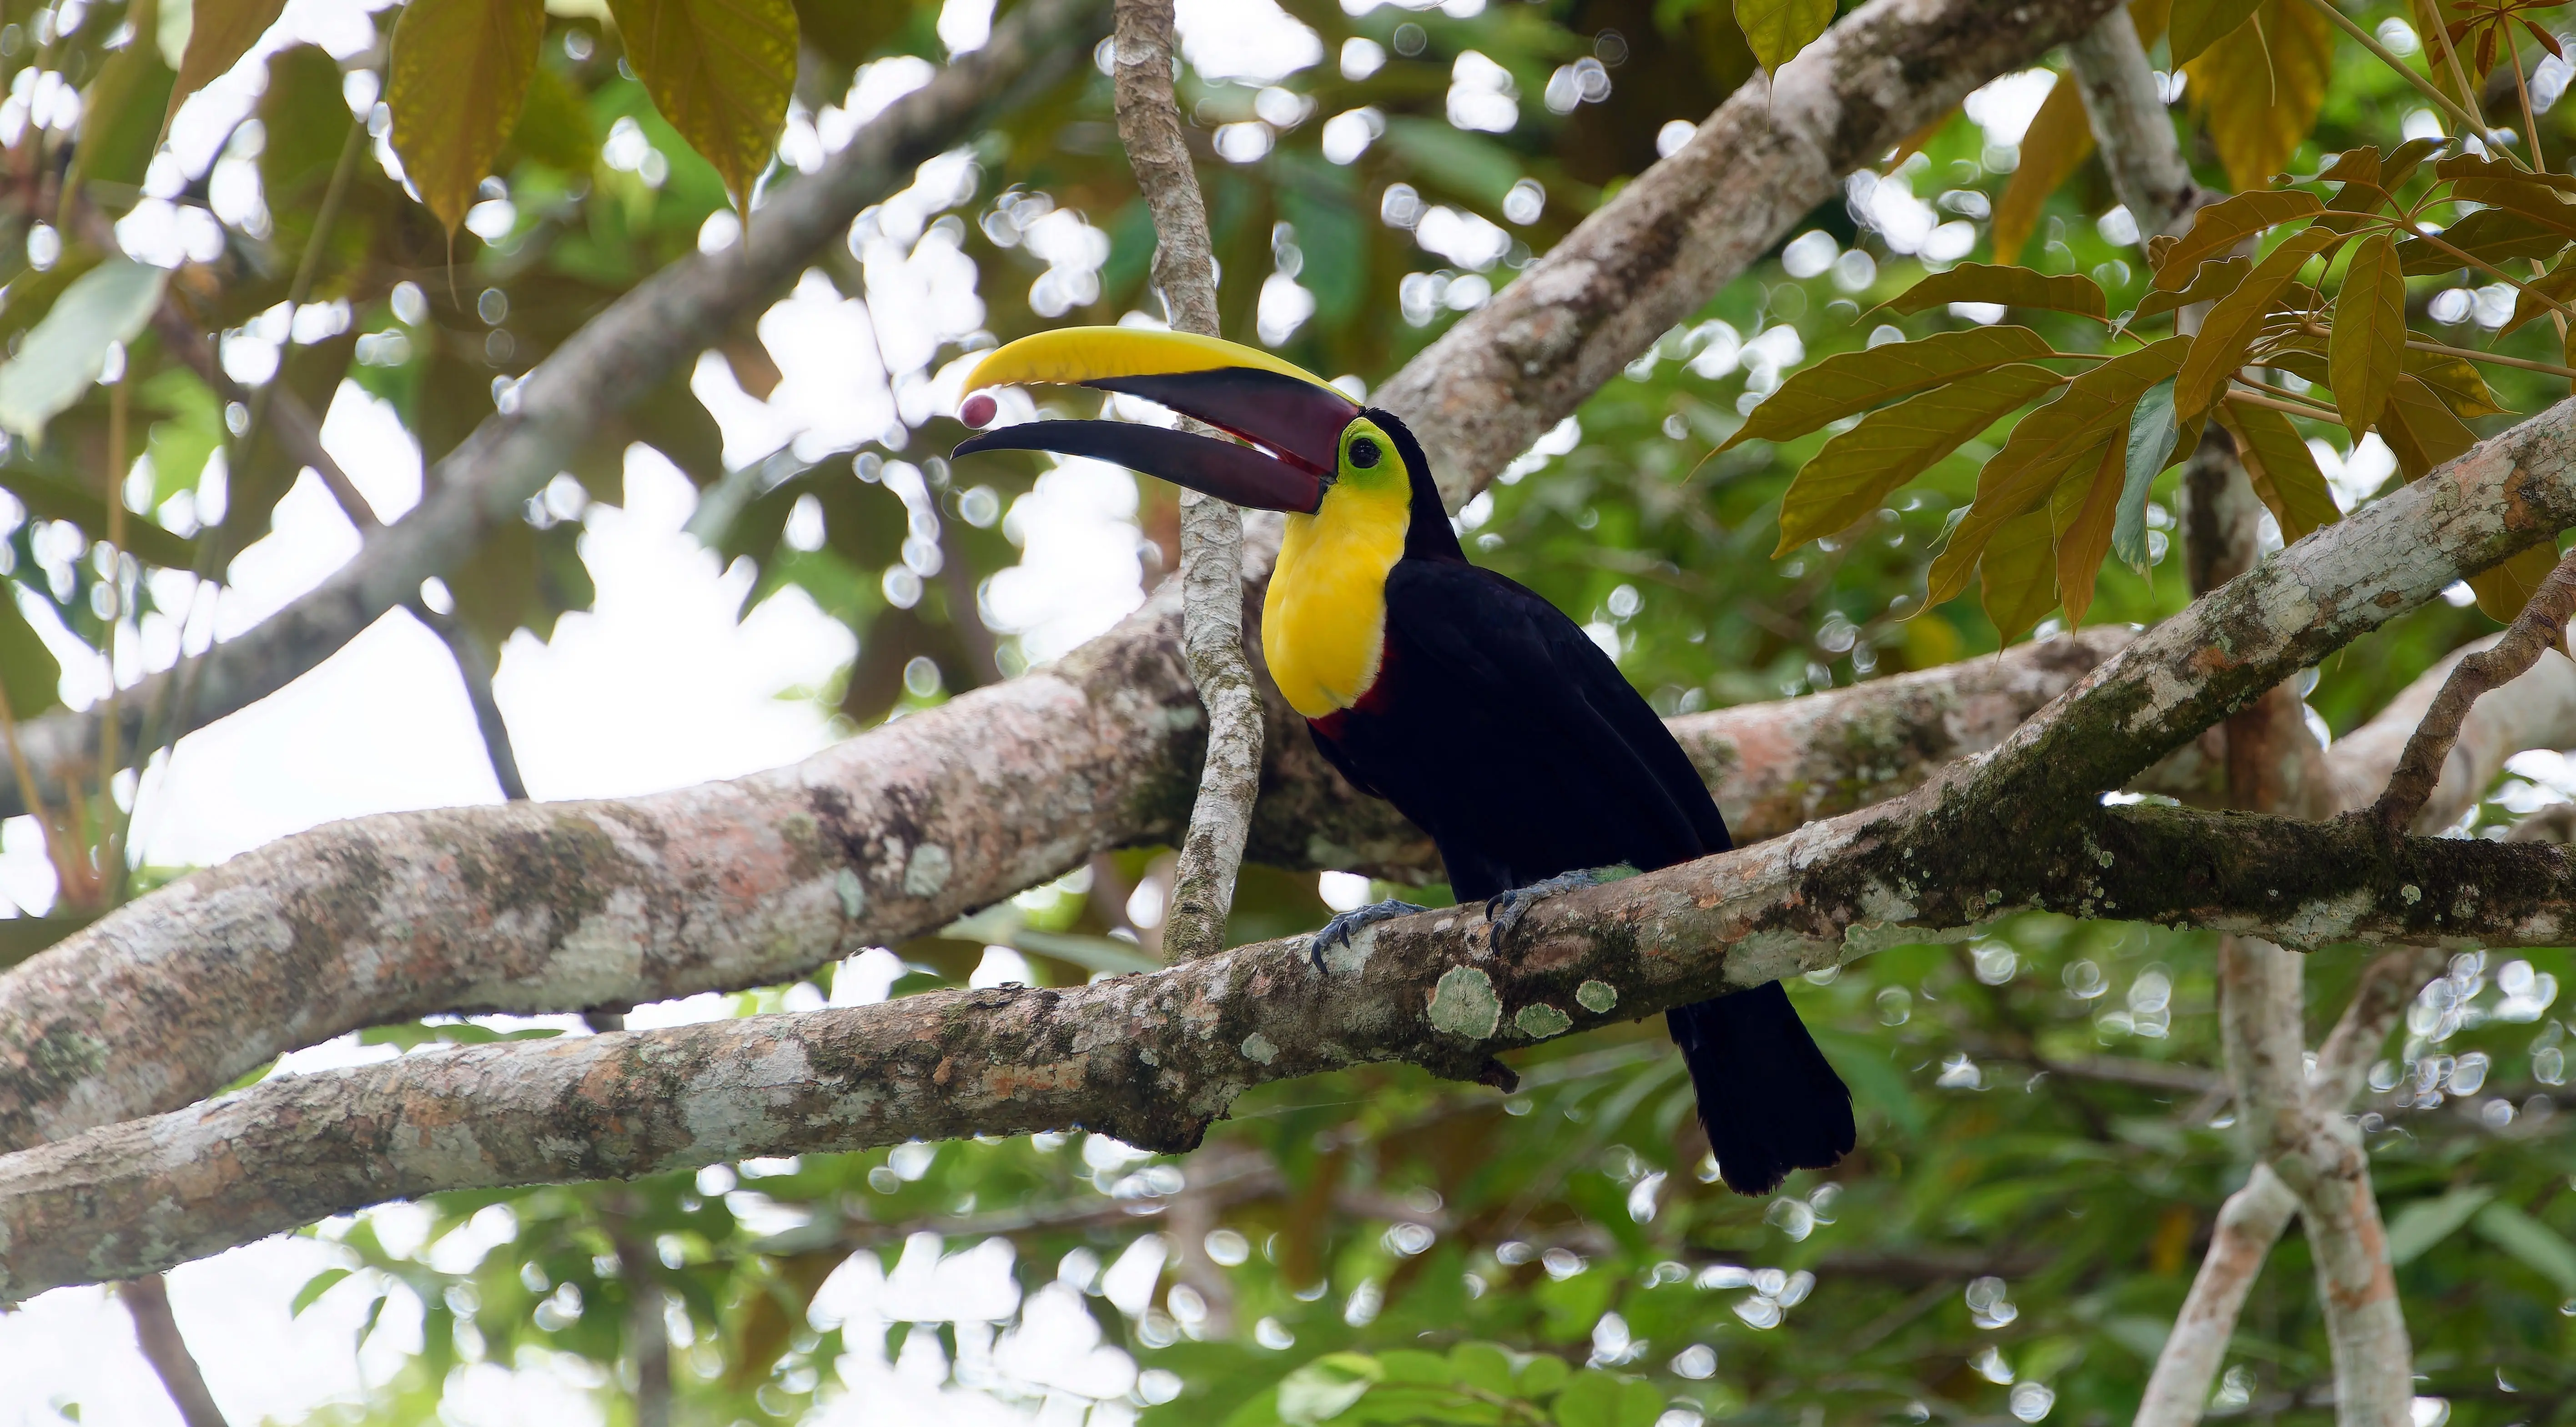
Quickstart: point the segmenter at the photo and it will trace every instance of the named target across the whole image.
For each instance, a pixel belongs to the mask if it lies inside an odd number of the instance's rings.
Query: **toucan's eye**
[[[1367,437],[1360,437],[1349,445],[1349,460],[1353,466],[1363,469],[1374,468],[1382,459],[1382,450],[1376,441]]]

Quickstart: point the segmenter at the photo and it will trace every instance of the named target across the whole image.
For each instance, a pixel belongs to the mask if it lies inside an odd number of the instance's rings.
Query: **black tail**
[[[1856,1136],[1849,1092],[1802,1023],[1781,984],[1774,983],[1668,1011],[1668,1025],[1693,1079],[1700,1115],[1725,1183],[1739,1194],[1770,1193],[1794,1168],[1828,1168],[1854,1147]]]

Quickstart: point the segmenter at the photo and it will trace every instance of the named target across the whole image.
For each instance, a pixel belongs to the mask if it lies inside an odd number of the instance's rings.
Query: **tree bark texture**
[[[1724,104],[1691,145],[1643,173],[1486,307],[1463,320],[1380,393],[1432,449],[1455,499],[1486,481],[1654,339],[1775,242],[1853,166],[1902,138],[1992,75],[2030,61],[2108,8],[2091,0],[1994,8],[1977,0],[1874,0],[1836,26],[1776,83],[1760,79]],[[1066,869],[1056,829],[1071,826],[1093,849],[1172,834],[1204,742],[1202,713],[1178,673],[1178,599],[1162,597],[1046,676],[964,698],[774,778],[796,786],[828,763],[861,785],[853,816],[907,847],[985,846],[1006,854],[988,863],[934,857],[897,885],[936,886],[868,922],[859,945],[920,931]],[[305,991],[280,1002],[272,969],[237,978],[240,966],[272,968],[300,941],[282,920],[255,934],[199,925],[193,914],[143,930],[106,987],[78,967],[90,956],[68,943],[0,984],[0,1101],[0,1145],[16,1145],[187,1102],[312,1035],[468,1003],[457,994],[518,982],[511,1000],[567,1004],[565,985],[538,994],[563,925],[517,923],[538,945],[441,933],[437,921],[396,923],[428,934],[400,939],[422,982],[372,973],[337,983],[298,976],[297,987],[335,987],[330,1012],[306,1015]],[[1427,844],[1381,807],[1359,807],[1304,740],[1274,724],[1253,856],[1355,870],[1428,865]],[[926,809],[992,831],[946,794],[961,789],[990,800],[972,767],[985,758],[1065,778],[1001,813],[1018,825],[985,838],[915,836]],[[819,936],[774,957],[682,956],[724,971],[684,977],[688,991],[795,975],[837,953]],[[388,575],[389,545],[362,557],[305,603],[357,582],[410,590],[443,566],[405,559]],[[648,957],[639,973],[574,976],[579,996],[607,1006],[673,994]],[[1872,801],[1897,779],[1794,779],[1785,787],[1815,812]],[[824,176],[852,167],[869,134],[901,132],[905,115],[956,92],[946,75],[877,120]],[[203,959],[174,981],[211,978],[203,993],[173,990],[138,964],[170,954]],[[499,489],[488,465],[451,467],[451,489]],[[755,259],[787,229],[777,216],[806,184],[766,208]],[[355,890],[306,876],[300,906],[341,899]],[[297,1005],[296,1027],[249,1032],[280,1004]],[[346,628],[292,669],[277,665],[275,687],[356,632]],[[334,829],[288,844],[327,863]],[[307,935],[317,944],[358,906],[347,901]],[[99,1005],[133,1007],[136,1025],[96,1021]],[[1268,553],[1257,541],[1247,564],[1252,583],[1266,574]],[[717,280],[689,264],[656,283]],[[475,968],[462,981],[435,974],[438,960]],[[387,541],[431,512],[427,504],[379,537]],[[449,828],[477,827],[485,812],[454,812]],[[164,913],[148,898],[126,915],[156,921]],[[299,857],[269,848],[260,867]],[[978,59],[1008,50],[1000,32]],[[63,997],[113,988],[116,999]],[[299,629],[304,603],[279,618]],[[941,749],[969,766],[938,767]],[[691,920],[691,943],[713,929]]]
[[[0,978],[0,1146],[15,1147],[196,1100],[281,1053],[366,1025],[465,1007],[534,1013],[609,1007],[790,979],[868,945],[896,944],[1077,866],[1100,850],[1172,838],[1188,814],[1200,706],[1173,652],[1178,600],[1168,587],[1129,623],[1147,629],[1098,641],[1068,659],[845,743],[787,770],[620,803],[483,807],[366,818],[301,834],[157,892]],[[1673,722],[1740,836],[1752,840],[1907,791],[1952,759],[1987,748],[2130,637],[2124,629],[2099,631],[1801,699],[1686,716]],[[1437,873],[1428,840],[1338,779],[1282,706],[1253,854],[1278,866],[1357,869],[1418,879]]]
[[[1197,794],[1179,853],[1161,940],[1170,961],[1204,956],[1221,948],[1260,786],[1265,711],[1244,647],[1242,513],[1230,503],[1188,489],[1180,494],[1180,581],[1183,593],[1182,655],[1207,715],[1207,734]],[[1220,337],[1215,269],[1205,209],[1174,95],[1178,64],[1172,0],[1115,0],[1115,105],[1119,130],[1158,237],[1152,272],[1176,331]],[[1197,434],[1223,440],[1213,429],[1194,421],[1184,424]]]
[[[2556,845],[2384,838],[2357,822],[2322,824],[2151,806],[2100,809],[2050,838],[2014,825],[1967,849],[1938,836],[1916,797],[1735,852],[1548,899],[1498,952],[1480,911],[1451,908],[1373,926],[1314,971],[1302,935],[1077,988],[938,991],[864,1007],[419,1053],[386,1063],[275,1079],[156,1118],[124,1121],[0,1158],[0,1299],[19,1299],[59,1285],[135,1276],[363,1205],[449,1189],[627,1177],[753,1157],[1081,1127],[1166,1153],[1189,1150],[1247,1087],[1371,1062],[1408,1061],[1453,1078],[1512,1085],[1497,1053],[1855,958],[1881,946],[1953,937],[2024,907],[2215,927],[2306,946],[2315,940],[2563,944],[2576,917],[2576,854]],[[2343,1171],[2310,1153],[2322,1179]]]

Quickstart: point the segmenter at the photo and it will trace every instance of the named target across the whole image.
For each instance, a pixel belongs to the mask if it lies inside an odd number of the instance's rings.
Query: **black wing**
[[[1625,861],[1650,869],[1730,847],[1722,818],[1689,758],[1611,660],[1573,621],[1534,592],[1498,574],[1461,563],[1400,561],[1387,581],[1388,643],[1405,700],[1438,707],[1445,753],[1470,759],[1462,812],[1498,838],[1518,833],[1546,845],[1496,855],[1518,876],[1544,876],[1576,866]],[[1446,847],[1452,829],[1432,826]]]

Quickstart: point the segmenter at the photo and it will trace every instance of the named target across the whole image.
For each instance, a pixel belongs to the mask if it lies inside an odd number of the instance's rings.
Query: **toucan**
[[[973,427],[994,419],[989,386],[1068,383],[1149,400],[1236,436],[1243,444],[1132,421],[1041,420],[1005,425],[967,439],[955,451],[1034,450],[1106,460],[1245,507],[1286,512],[1286,528],[1263,606],[1262,647],[1270,674],[1329,762],[1360,791],[1385,799],[1433,838],[1460,901],[1484,900],[1497,950],[1530,903],[1624,865],[1649,871],[1731,848],[1720,810],[1685,752],[1600,646],[1539,594],[1466,560],[1420,443],[1401,421],[1272,354],[1219,339],[1145,328],[1080,327],[1039,334],[998,347],[971,372],[961,413]],[[1777,982],[1668,1011],[1720,1174],[1738,1193],[1768,1194],[1794,1169],[1831,1167],[1856,1143],[1849,1094]],[[1424,909],[1393,900],[1337,915],[1311,944],[1320,971],[1325,947],[1374,922]]]

